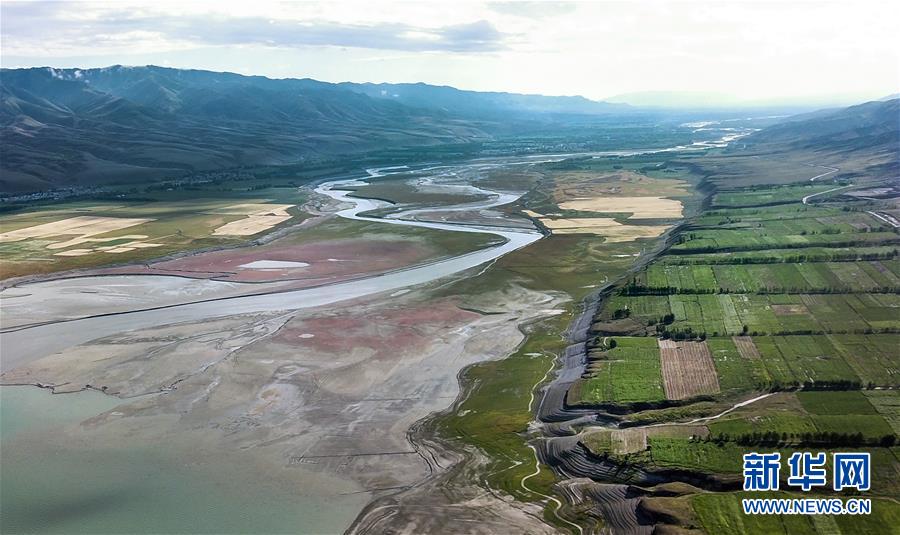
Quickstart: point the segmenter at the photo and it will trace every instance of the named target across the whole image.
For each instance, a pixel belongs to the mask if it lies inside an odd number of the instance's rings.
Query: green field
[[[739,353],[732,339],[719,337],[721,338],[707,338],[707,344],[711,353],[718,377],[720,388],[723,393],[747,391],[749,389],[769,384],[771,383],[771,379],[762,361],[745,358]]]
[[[663,468],[675,468],[693,470],[700,472],[721,473],[739,473],[742,468],[742,455],[746,452],[746,448],[733,443],[727,442],[721,444],[677,438],[648,438],[651,461],[653,465]]]
[[[722,209],[708,212],[693,221],[679,237],[677,242],[668,252],[673,255],[694,254],[710,254],[741,251],[762,251],[772,249],[805,249],[813,247],[843,248],[865,246],[896,245],[900,240],[892,228],[864,212],[846,212],[831,207],[809,206],[796,203],[769,207]]]
[[[895,259],[900,255],[900,248],[896,245],[846,247],[812,247],[789,249],[769,249],[758,251],[751,251],[682,255],[669,255],[660,259],[658,264],[671,265],[685,265],[700,264],[711,265],[734,264],[769,264],[784,263],[795,264],[809,262],[831,262],[864,260],[879,261]],[[881,271],[877,264],[872,264]],[[898,275],[894,270],[893,275]]]
[[[833,188],[831,184],[802,184],[798,185],[787,185],[776,187],[751,188],[742,190],[725,191],[714,196],[712,203],[713,208],[760,206],[778,204],[783,204],[800,201],[803,197],[811,194],[823,192]]]
[[[895,311],[900,305],[900,294],[849,294],[684,294],[640,296],[615,295],[597,318],[601,320],[613,319],[616,310],[629,310],[631,318],[649,325],[660,323],[667,314],[674,314],[674,322],[667,326],[669,332],[682,332],[705,333],[710,336],[743,334],[745,325],[748,333],[767,334],[853,333],[888,332],[900,331],[900,318]]]
[[[900,293],[900,261],[894,259],[882,260],[835,262],[763,263],[741,265],[727,264],[688,264],[658,263],[651,266],[634,278],[634,285],[628,288],[628,292],[654,294],[689,293],[859,293],[867,292]]]
[[[655,338],[635,338],[621,337],[615,339],[617,346],[605,352],[601,358],[592,362],[590,366],[590,378],[585,379],[581,387],[580,401],[587,403],[598,403],[603,402],[626,403],[654,401],[665,399],[665,394],[663,389],[658,346]]]
[[[878,413],[888,422],[895,434],[900,435],[900,392],[887,390],[885,391],[866,391],[865,396]]]
[[[900,524],[900,504],[890,499],[873,499],[872,514],[866,515],[806,516],[802,515],[745,515],[740,504],[742,498],[759,498],[758,494],[741,492],[716,494],[708,493],[695,495],[692,499],[693,508],[703,528],[709,533],[725,535],[800,535],[847,534],[880,535],[888,533],[895,533],[892,528]],[[765,497],[782,498],[801,498],[805,496],[799,494],[777,493],[767,493]]]
[[[803,391],[805,392],[779,394],[782,399],[767,405],[743,408],[708,425],[712,437],[728,436],[730,440],[746,439],[755,433],[772,432],[778,434],[778,441],[782,443],[800,444],[805,438],[818,442],[825,438],[823,434],[832,433],[839,435],[861,435],[861,441],[867,444],[879,444],[881,439],[894,433],[888,421],[877,411],[862,391]],[[894,402],[900,400],[900,392],[889,391]]]
[[[705,341],[711,353],[721,389],[715,400],[747,399],[754,392],[796,390],[781,392],[706,423],[709,437],[648,436],[646,451],[629,455],[627,461],[653,469],[675,469],[727,477],[740,475],[742,455],[749,451],[780,451],[785,461],[793,450],[833,451],[862,450],[872,453],[879,495],[895,497],[900,490],[900,464],[896,456],[900,433],[900,367],[900,235],[863,211],[847,210],[841,203],[800,204],[802,196],[832,188],[834,184],[804,184],[769,188],[728,188],[712,198],[712,208],[689,221],[667,253],[627,279],[596,314],[593,330],[599,337],[627,333],[653,339],[658,336]],[[690,497],[695,520],[680,520],[681,524],[697,521],[709,533],[881,533],[900,519],[897,502],[878,500],[877,512],[859,523],[850,518],[763,517],[743,515],[737,493],[699,493]],[[682,422],[723,410],[721,404],[706,402],[680,407],[636,411],[626,416],[627,422]],[[609,400],[630,381],[610,373],[589,379],[573,392]],[[632,363],[655,359],[659,352],[646,341],[647,355],[628,355]]]

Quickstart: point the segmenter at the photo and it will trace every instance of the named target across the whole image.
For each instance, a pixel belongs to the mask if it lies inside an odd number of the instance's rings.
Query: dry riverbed
[[[238,481],[258,501],[272,506],[248,508],[242,522],[260,525],[267,532],[333,533],[345,530],[379,533],[429,529],[476,531],[548,532],[540,508],[484,491],[472,477],[459,477],[459,470],[475,470],[478,462],[459,464],[463,457],[415,430],[424,417],[451,406],[459,394],[458,375],[467,365],[507,357],[523,342],[522,325],[557,313],[564,296],[530,290],[509,281],[481,295],[491,313],[466,308],[445,287],[482,271],[493,247],[496,257],[541,238],[534,230],[486,233],[438,224],[384,225],[342,210],[353,228],[327,232],[322,224],[305,237],[287,236],[267,245],[195,255],[153,264],[103,271],[102,275],[11,287],[4,292],[4,328],[106,313],[122,320],[120,332],[69,337],[46,352],[26,352],[0,376],[0,395],[37,385],[57,393],[49,398],[102,394],[116,402],[73,417],[67,425],[10,436],[4,427],[4,451],[15,454],[17,466],[36,468],[19,472],[20,489],[38,487],[43,459],[53,457],[66,486],[105,489],[118,485],[110,468],[137,463],[141,470],[127,470],[129,492],[158,507],[111,503],[88,512],[67,513],[69,494],[45,501],[27,493],[3,492],[25,512],[12,520],[27,531],[47,517],[57,518],[56,528],[65,532],[140,531],[194,532],[197,525],[223,526],[225,505],[240,499],[224,492]],[[156,310],[152,323],[128,323],[129,310],[175,305],[246,294],[251,287],[261,292],[294,289],[296,293],[265,297],[274,304],[229,312],[229,304],[257,302],[243,298],[215,302],[216,313],[195,317]],[[178,507],[165,498],[167,487],[192,488],[183,479],[194,481],[200,495],[216,495],[185,518],[154,519]],[[491,201],[452,214],[454,222],[472,225],[500,217]],[[300,288],[362,277],[358,291],[327,298],[325,289],[304,293]],[[47,418],[38,404],[23,403],[18,414],[36,421]],[[391,502],[387,518],[370,508],[353,524],[368,503],[379,508]],[[399,274],[373,276],[411,263],[421,266]],[[147,518],[140,524],[129,523],[127,510]],[[124,275],[161,284],[127,284]],[[14,339],[31,348],[22,334],[12,333]]]
[[[306,495],[327,496],[333,517],[348,526],[366,501],[419,486],[453,463],[436,464],[430,454],[427,459],[407,437],[413,425],[427,415],[450,405],[458,394],[457,373],[468,364],[505,357],[523,340],[518,325],[547,313],[559,303],[555,297],[511,286],[491,299],[498,304],[489,316],[461,309],[452,298],[429,299],[427,291],[417,290],[397,297],[384,296],[316,310],[236,316],[128,332],[98,340],[38,360],[2,375],[3,384],[42,384],[62,393],[94,388],[124,399],[122,403],[54,436],[60,445],[75,439],[86,450],[127,444],[164,448],[194,458],[193,445],[201,445],[206,461],[191,461],[215,467],[209,459],[228,458],[245,465],[262,466],[265,478],[288,488],[303,489],[297,500]],[[524,532],[540,525],[535,518],[497,498],[470,490],[461,494],[462,503],[448,504],[447,514],[478,517],[483,506],[497,501],[490,515],[503,525],[517,524]],[[437,518],[433,512],[408,522],[421,527]],[[424,499],[411,493],[406,500]]]

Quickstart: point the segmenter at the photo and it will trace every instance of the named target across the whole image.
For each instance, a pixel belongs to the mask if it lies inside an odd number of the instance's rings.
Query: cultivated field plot
[[[758,231],[739,229],[720,229],[691,231],[684,240],[671,248],[670,254],[708,253],[786,248],[803,248],[811,246],[845,247],[857,244],[867,246],[900,243],[897,234],[888,231],[845,233],[811,234],[807,233],[768,235]]]
[[[689,341],[679,342],[659,339],[658,343],[660,354],[661,366],[665,392],[667,399],[680,400],[706,394],[717,394],[720,390],[717,374],[709,348],[705,342],[693,342]]]
[[[631,317],[645,323],[661,323],[666,315],[674,314],[674,321],[665,328],[671,332],[706,333],[710,336],[750,334],[803,334],[823,332],[860,334],[900,328],[900,294],[770,294],[766,295],[748,294],[690,294],[631,296],[616,295],[599,315],[600,319],[609,319],[618,310],[629,310]]]
[[[870,390],[863,392],[870,403],[876,410],[889,424],[896,435],[900,436],[900,391],[894,390]]]
[[[776,383],[785,384],[821,383],[825,382],[837,383],[843,381],[859,383],[860,379],[843,357],[842,353],[833,346],[828,336],[760,336],[753,339],[754,343],[759,351],[763,365],[769,377]]]
[[[604,357],[591,363],[589,371],[592,376],[582,382],[580,401],[588,403],[626,403],[661,400],[665,398],[660,360],[659,347],[655,338],[635,338],[623,337],[615,339],[618,346],[605,352]]]
[[[893,245],[900,241],[892,228],[865,212],[843,212],[836,209],[802,205],[798,203],[771,207],[734,209],[722,209],[707,213],[693,222],[689,230],[681,234],[679,241],[671,250],[671,254],[714,253],[771,249],[803,249],[817,246],[832,247],[847,247]]]
[[[732,340],[737,350],[742,358],[752,361],[759,360],[761,357],[751,337],[743,336],[737,336],[732,338]]]
[[[735,191],[728,191],[715,195],[712,202],[713,209],[720,208],[727,208],[750,207],[783,204],[800,201],[805,196],[826,191],[835,187],[830,184],[802,184],[798,185],[788,185],[772,188],[754,189]]]
[[[705,342],[709,349],[722,392],[739,392],[753,389],[765,390],[775,386],[802,385],[842,385],[846,387],[896,387],[900,382],[900,369],[897,349],[900,345],[900,335],[809,335],[708,338]]]
[[[827,335],[829,340],[832,344],[843,356],[845,360],[853,369],[864,385],[875,385],[896,387],[900,386],[900,334],[843,334],[839,335]]]
[[[891,227],[865,211],[847,212],[838,208],[818,205],[813,206],[794,203],[775,206],[732,209],[723,208],[706,212],[692,222],[692,228],[699,230],[743,230],[756,229],[768,235],[817,234],[826,234],[840,232],[858,232],[889,231]]]
[[[762,363],[758,352],[750,337],[740,337],[728,338],[723,337],[719,338],[707,338],[706,343],[710,351],[717,375],[720,389],[724,392],[733,391],[745,391],[752,388],[763,388],[771,383],[771,379]]]
[[[750,293],[765,292],[769,293],[858,292],[900,292],[900,261],[892,259],[867,261],[752,264],[741,265],[693,264],[682,265],[667,263],[657,263],[642,271],[635,279],[635,292],[658,293]]]
[[[32,238],[46,238],[68,236],[76,236],[76,238],[51,244],[48,248],[61,248],[85,242],[89,237],[119,230],[151,221],[147,219],[88,216],[78,216],[38,225],[21,228],[0,234],[0,243],[14,242]]]
[[[900,254],[900,245],[880,245],[882,246],[838,247],[809,247],[790,249],[770,249],[755,251],[682,255],[669,255],[661,258],[653,265],[689,265],[698,264],[702,265],[755,264],[854,261],[860,260],[881,261],[896,259]]]
[[[869,401],[868,393],[881,391],[807,391],[795,393],[789,392],[780,393],[754,406],[743,407],[708,425],[710,436],[714,438],[728,436],[730,440],[750,442],[755,434],[774,433],[782,443],[798,445],[804,441],[824,440],[831,434],[847,437],[854,436],[855,445],[876,445],[896,434],[887,420]],[[893,393],[893,399],[897,401],[897,392],[887,391]]]
[[[579,199],[583,200],[598,197],[689,197],[688,183],[681,179],[649,177],[643,170],[599,170],[595,171],[570,171],[554,172],[554,184],[553,198],[558,204]],[[586,166],[605,165],[603,161],[583,162]]]
[[[654,238],[659,236],[671,227],[667,225],[626,225],[618,222],[612,218],[569,218],[563,219],[547,217],[534,212],[528,212],[533,217],[537,217],[542,224],[556,234],[592,234],[603,236],[605,241],[609,243],[627,242],[643,238]]]
[[[629,219],[678,219],[682,217],[682,205],[680,201],[656,196],[636,197],[603,196],[585,198],[578,198],[560,203],[560,209],[590,212],[623,213],[630,213]]]
[[[686,182],[678,179],[654,178],[633,170],[620,170],[612,172],[604,169],[597,172],[581,171],[552,172],[552,183],[556,186],[551,195],[530,194],[525,201],[528,208],[524,212],[555,234],[590,234],[603,236],[607,243],[621,243],[646,238],[654,238],[663,234],[672,225],[658,223],[682,218],[684,210],[683,198],[689,196]],[[635,220],[657,220],[656,224],[633,224]],[[585,166],[595,166],[594,162],[584,162]],[[597,217],[598,214],[609,214],[609,217]]]
[[[624,455],[641,452],[647,449],[648,443],[648,438],[679,438],[706,437],[709,433],[707,427],[699,425],[673,425],[669,426],[662,426],[638,428],[610,429],[593,430],[585,434],[581,440],[591,451],[599,455],[605,454]]]
[[[714,373],[719,391],[704,387],[717,402],[700,401],[666,409],[653,406],[629,416],[629,421],[663,423],[717,414],[719,405],[767,392],[776,393],[706,423],[709,434],[645,436],[646,450],[634,451],[640,441],[632,440],[622,461],[659,469],[673,469],[739,480],[743,454],[749,451],[780,451],[784,460],[794,451],[869,451],[878,470],[876,495],[895,497],[900,491],[900,462],[895,445],[900,441],[900,273],[900,235],[864,211],[838,204],[801,204],[802,197],[834,187],[834,183],[737,190],[732,183],[713,200],[714,208],[687,223],[675,238],[677,244],[621,286],[606,302],[595,318],[594,333],[658,334],[664,391],[669,399],[689,399],[678,387],[702,388],[698,383]],[[740,512],[737,494],[703,493],[690,497],[695,517],[709,533],[860,533],[859,523],[840,523],[829,517],[810,519],[791,517],[752,518]],[[694,364],[669,356],[687,345],[702,349],[704,373],[689,382],[684,378]],[[900,505],[884,501],[881,517],[863,527],[862,532],[880,533],[900,520]],[[592,448],[627,449],[610,434],[591,436]]]
[[[288,220],[292,217],[287,211],[293,205],[283,205],[256,203],[249,203],[229,206],[215,212],[224,214],[246,216],[214,229],[213,236],[249,236],[258,234]]]
[[[741,499],[758,497],[758,493],[707,493],[697,494],[691,497],[691,504],[700,523],[706,532],[724,535],[799,535],[852,534],[856,533],[873,534],[884,533],[887,526],[896,526],[900,518],[900,505],[887,498],[873,498],[872,515],[748,515],[743,512]],[[773,493],[766,497],[781,498],[805,498],[801,494]]]

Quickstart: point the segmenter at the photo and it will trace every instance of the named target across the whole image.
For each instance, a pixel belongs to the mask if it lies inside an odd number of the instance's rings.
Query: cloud
[[[422,27],[401,23],[352,24],[325,20],[254,17],[230,17],[212,14],[181,14],[177,16],[142,10],[116,8],[114,4],[104,4],[92,11],[87,4],[58,3],[2,3],[3,36],[6,48],[17,53],[41,51],[51,52],[102,46],[127,47],[128,43],[151,42],[157,46],[166,41],[175,47],[214,45],[263,45],[273,47],[331,46],[418,52],[435,51],[470,53],[492,52],[506,49],[507,36],[486,20],[436,27]]]
[[[488,7],[492,10],[499,13],[527,18],[538,19],[560,16],[573,12],[577,7],[576,2],[554,1],[525,1],[518,0],[514,1],[507,1],[489,2]]]
[[[422,28],[404,24],[386,23],[371,25],[353,25],[320,21],[304,22],[255,18],[232,19],[207,20],[200,24],[193,24],[166,33],[172,37],[203,44],[227,45],[246,44],[259,44],[281,47],[310,46],[333,46],[406,51],[484,52],[504,49],[504,35],[486,21],[435,28]]]

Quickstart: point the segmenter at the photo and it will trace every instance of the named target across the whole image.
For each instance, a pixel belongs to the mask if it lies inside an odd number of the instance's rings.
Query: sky
[[[112,65],[153,65],[226,71],[275,77],[308,77],[329,82],[423,82],[466,89],[583,96],[597,100],[625,93],[652,91],[702,92],[753,101],[786,98],[857,100],[880,97],[900,91],[900,46],[896,31],[900,3],[892,0],[737,2],[722,0],[671,1],[523,2],[270,2],[264,1],[44,2],[3,0],[0,4],[0,63],[5,68],[43,66],[88,68]]]

